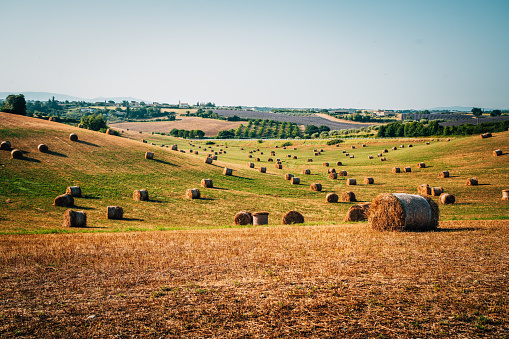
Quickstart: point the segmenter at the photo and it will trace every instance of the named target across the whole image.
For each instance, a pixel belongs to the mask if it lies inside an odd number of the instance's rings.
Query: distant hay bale
[[[64,212],[63,221],[63,227],[86,227],[86,223],[87,219],[86,213],[83,211],[75,211],[71,209],[69,209]]]
[[[408,145],[409,149],[410,148],[414,146],[411,144]]]
[[[335,193],[328,193],[326,196],[326,202],[331,203],[337,203],[339,200],[339,196]]]
[[[431,195],[431,187],[427,184],[421,184],[423,185],[419,185],[417,188],[418,193],[424,195]]]
[[[275,164],[275,168],[278,169],[282,169],[283,168],[282,164],[278,163],[279,164]]]
[[[328,179],[337,179],[337,174],[336,172],[333,172],[329,173],[328,177],[330,178]]]
[[[338,172],[338,176],[347,176],[347,171],[343,170],[342,170]]]
[[[252,155],[250,154],[249,153],[248,158],[252,158]]]
[[[355,202],[357,201],[355,196],[354,192],[348,191],[346,191],[342,193],[341,197],[341,201],[346,202]]]
[[[302,174],[306,174],[307,175],[311,174],[311,173],[310,169],[303,169],[302,172]]]
[[[62,194],[64,195],[60,195],[55,198],[54,201],[53,205],[63,207],[69,207],[73,206],[74,202],[74,201],[73,197],[69,194]]]
[[[363,183],[366,184],[374,184],[374,179],[371,177],[366,177],[365,179],[364,177]]]
[[[79,128],[83,128],[84,126],[82,124],[78,124],[77,128],[78,127]],[[129,130],[128,128],[127,130]]]
[[[232,175],[232,169],[225,167],[223,170],[223,175],[230,176]]]
[[[21,150],[17,149],[15,149],[11,151],[11,158],[14,159],[21,159],[23,158],[23,154]]]
[[[70,141],[78,141],[78,135],[75,133],[71,133],[69,136]]]
[[[3,150],[7,150],[7,151],[11,149],[11,143],[8,141],[2,141],[0,145],[0,149]]]
[[[509,200],[509,189],[504,189],[506,190],[502,190],[502,198],[500,199],[505,200]]]
[[[318,156],[320,154],[318,152],[314,152],[314,156]]]
[[[374,229],[382,231],[386,230],[395,231],[411,230],[412,231],[432,231],[438,229],[439,209],[437,204],[430,198],[417,195],[398,193],[390,194],[386,193],[382,193],[373,200],[370,205],[368,221],[370,226]]]
[[[356,179],[352,178],[348,178],[346,181],[346,185],[356,185]]]
[[[143,143],[147,143],[148,142],[144,139],[141,139],[142,144]]]
[[[430,145],[430,142],[427,142],[424,144],[429,145]]]
[[[328,168],[327,172],[328,174],[332,173],[336,173],[336,172],[335,168]]]
[[[382,153],[378,153],[377,156],[378,157],[382,157]]]
[[[477,186],[478,184],[478,179],[476,178],[468,178],[466,182],[466,185],[469,186]]]
[[[313,191],[321,191],[322,189],[322,185],[319,183],[314,183],[310,185],[310,190]]]
[[[443,192],[443,188],[441,187],[431,187],[431,195],[434,196],[440,196]]]
[[[440,203],[443,204],[454,204],[455,202],[455,198],[453,195],[446,193],[442,193],[439,198]]]
[[[502,151],[500,149],[496,149],[498,150],[493,151],[493,156],[498,156],[502,155]]]
[[[217,156],[215,154],[213,157],[212,155],[212,160],[217,160]]]
[[[212,179],[202,179],[201,182],[201,187],[208,188],[214,188]]]
[[[405,167],[404,170],[406,173],[410,173],[411,171],[411,167]]]
[[[321,148],[319,152],[324,152],[323,148],[322,150]]]
[[[213,161],[212,158],[208,157],[206,157],[205,162],[207,164],[212,164]]]
[[[110,219],[119,220],[123,218],[123,212],[124,214],[122,207],[118,206],[107,206],[107,219]]]
[[[388,151],[389,150],[385,149],[381,152],[384,153],[388,153]]]
[[[198,189],[194,188],[192,189],[187,189],[186,192],[186,197],[189,199],[199,199],[200,197],[200,191]]]
[[[293,156],[292,159],[296,160],[297,158],[297,156]]]
[[[444,178],[448,178],[449,176],[449,172],[447,171],[443,171],[439,173],[439,177]]]
[[[368,159],[373,159],[373,157],[374,156],[370,155],[369,154]]]
[[[397,147],[392,147],[391,150],[397,150]]]
[[[269,213],[267,212],[256,212],[252,214],[253,220],[253,225],[264,225],[268,224],[268,217]]]
[[[300,212],[292,210],[284,214],[282,218],[282,224],[287,225],[302,223],[304,223],[304,218],[302,214]]]
[[[344,222],[356,222],[361,221],[368,220],[369,211],[370,207],[370,203],[360,203],[362,204],[353,205],[349,208],[345,216]]]
[[[178,150],[178,146],[176,144],[172,144],[174,145],[171,145],[171,150],[176,151]]]
[[[321,164],[323,165],[321,166],[328,167],[329,165],[329,163],[325,162]]]
[[[48,121],[56,121],[56,118],[54,117],[49,117]]]
[[[350,155],[350,158],[354,158],[354,155]]]
[[[346,150],[342,150],[342,153],[346,153]]]
[[[342,166],[342,162],[340,161],[339,161],[335,164],[338,166]]]
[[[345,153],[345,157],[346,155],[348,158],[349,154],[350,153]]]
[[[306,162],[312,162],[314,160],[310,158],[306,160],[308,161]]]
[[[290,158],[293,156],[290,154],[288,154],[287,157]]]
[[[393,167],[392,169],[392,173],[400,173],[401,171],[399,167]]]
[[[82,192],[80,186],[71,186],[66,188],[66,194],[68,194],[72,196],[73,197],[80,197],[82,196]]]
[[[154,157],[154,153],[152,152],[148,152],[148,150],[145,154],[145,158],[148,159],[153,159]]]
[[[400,145],[400,148],[404,148],[405,146],[404,145]]]
[[[300,182],[300,178],[294,176],[294,177],[291,178],[291,184],[296,185],[298,185]]]
[[[362,147],[367,147],[366,144],[362,144]]]
[[[426,166],[424,162],[421,162],[417,164],[418,168],[426,168]]]
[[[450,138],[448,138],[444,141],[449,142],[450,140]]]
[[[274,160],[272,158],[268,158],[267,162],[268,161],[269,162],[273,162]]]
[[[106,132],[107,135],[114,135],[115,134],[114,130],[110,129],[107,129]]]
[[[290,173],[286,173],[285,176],[285,180],[292,180],[290,179],[294,177],[294,175]]]
[[[248,167],[250,168],[254,168],[255,166],[255,164],[251,162],[248,162]]]
[[[386,161],[386,157],[380,157],[380,161]]]
[[[260,173],[266,173],[266,167],[260,167],[259,170]]]
[[[148,201],[149,199],[149,195],[147,190],[146,189],[143,189],[139,190],[134,190],[133,195],[133,200],[140,201]]]
[[[196,155],[198,155],[200,153],[197,151],[192,152]]]
[[[256,163],[257,162],[260,162],[260,158],[255,158]]]
[[[49,152],[47,151],[49,150],[47,145],[45,144],[39,144],[38,146],[38,150],[43,153]]]
[[[253,218],[250,212],[246,211],[239,211],[234,217],[234,224],[237,225],[248,225],[253,223]]]

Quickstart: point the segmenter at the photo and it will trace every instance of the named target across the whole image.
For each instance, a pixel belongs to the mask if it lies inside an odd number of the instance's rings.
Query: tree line
[[[385,125],[382,125],[378,127],[377,137],[414,137],[437,136],[470,135],[491,132],[499,132],[506,131],[509,127],[509,120],[496,122],[486,122],[475,125],[469,123],[456,126],[441,126],[437,120],[429,122],[428,124],[420,122],[396,122]]]
[[[223,139],[230,139],[234,138],[238,139],[247,138],[255,138],[259,139],[266,138],[276,138],[281,139],[302,137],[302,133],[298,125],[294,123],[260,119],[250,119],[246,125],[242,124],[236,129],[224,130],[219,132],[217,137]]]

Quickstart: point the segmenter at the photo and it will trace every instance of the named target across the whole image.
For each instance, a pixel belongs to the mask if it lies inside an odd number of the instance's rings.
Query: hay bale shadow
[[[85,207],[77,205],[73,205],[73,208],[77,209],[86,210],[93,210],[96,208],[89,207]]]
[[[123,218],[120,220],[129,221],[144,221],[144,219],[134,218]]]
[[[150,159],[153,161],[164,164],[172,166],[178,166],[174,164],[164,160],[158,159]]]
[[[68,155],[64,154],[57,152],[49,150],[45,153],[52,155],[60,157],[68,157],[66,156]]]
[[[470,227],[452,228],[442,228],[439,226],[436,231],[437,232],[458,232],[473,231],[477,231],[482,229],[480,228]]]
[[[223,190],[228,190],[230,189],[219,187],[213,187],[210,189]]]
[[[18,160],[28,161],[26,162],[31,162],[40,163],[41,161],[37,159],[34,158],[24,157],[21,159]]]
[[[100,147],[99,145],[89,142],[81,140],[79,140],[76,142],[90,146],[96,147]]]

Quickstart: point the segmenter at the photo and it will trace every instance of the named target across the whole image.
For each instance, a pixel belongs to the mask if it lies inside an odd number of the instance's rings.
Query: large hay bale
[[[350,191],[346,191],[342,193],[341,197],[341,201],[346,202],[357,202],[356,197],[354,193]]]
[[[331,203],[337,203],[339,200],[339,196],[335,193],[331,192],[326,195],[326,202]]]
[[[86,227],[86,223],[87,219],[86,213],[83,211],[75,211],[71,209],[69,209],[64,212],[63,221],[63,227]]]
[[[153,159],[154,157],[154,153],[152,152],[147,151],[145,154],[145,159]]]
[[[231,176],[233,171],[232,170],[232,169],[225,167],[223,170],[223,175]]]
[[[208,157],[207,156],[204,162],[207,164],[212,164],[213,161],[212,158]]]
[[[71,186],[66,188],[66,194],[68,194],[72,196],[73,197],[80,197],[82,196],[82,192],[80,186]]]
[[[454,204],[455,202],[455,198],[453,195],[446,193],[442,193],[439,198],[440,203],[445,204]]]
[[[38,146],[38,150],[43,153],[44,153],[48,152],[49,149],[47,145],[45,144],[39,144]]]
[[[297,185],[300,184],[300,178],[294,176],[294,177],[291,178],[291,184]]]
[[[410,173],[411,171],[411,167],[405,167],[404,170],[406,173]]]
[[[418,193],[424,195],[431,195],[431,187],[427,184],[421,184],[423,185],[419,185],[417,188]]]
[[[348,158],[349,154],[350,153],[345,153],[345,157],[346,155]]]
[[[439,173],[439,177],[444,178],[448,178],[449,176],[449,172],[447,171],[443,171]]]
[[[346,185],[356,185],[356,179],[352,178],[348,178],[346,181]]]
[[[252,214],[253,220],[253,225],[264,225],[268,224],[268,217],[269,213],[267,212],[256,212]]]
[[[300,223],[304,223],[304,219],[303,215],[300,212],[292,210],[284,214],[282,218],[282,224],[287,225],[295,224]]]
[[[276,165],[275,163],[275,168],[278,169],[282,169],[283,167],[281,163],[277,163]]]
[[[368,220],[371,227],[377,230],[391,230],[395,231],[412,230],[410,231],[418,230],[427,231],[434,230],[438,227],[439,211],[438,205],[430,198],[417,195],[398,193],[391,194],[381,193],[371,202]]]
[[[146,189],[143,189],[139,190],[134,190],[133,195],[133,199],[137,201],[148,201],[149,199],[149,195],[147,190]]]
[[[441,187],[431,187],[431,195],[434,196],[440,196],[443,192],[443,188]]]
[[[374,179],[371,177],[366,177],[365,179],[364,177],[363,183],[366,184],[374,184]]]
[[[313,191],[321,191],[322,189],[322,185],[319,183],[314,183],[310,185],[310,190]]]
[[[266,173],[266,167],[260,167],[259,170],[260,173]]]
[[[327,172],[328,174],[332,173],[336,173],[336,172],[335,168],[328,168]]]
[[[269,162],[273,162],[274,160],[272,158],[268,158],[267,162],[268,161]]]
[[[347,171],[343,170],[342,170],[338,172],[338,176],[347,176]]]
[[[392,173],[400,173],[401,172],[399,167],[393,167],[392,169]]]
[[[248,158],[252,158],[252,155],[250,154],[249,153]]]
[[[477,186],[478,184],[478,179],[476,178],[468,178],[466,182],[466,185],[469,186]]]
[[[293,156],[290,154],[288,154],[287,157],[290,158]]]
[[[303,169],[302,172],[302,174],[306,174],[307,175],[311,174],[311,173],[310,169]]]
[[[11,143],[8,141],[2,141],[0,145],[0,149],[3,150],[10,150],[11,148]]]
[[[344,222],[356,222],[361,221],[368,220],[369,213],[370,203],[360,203],[362,204],[353,205],[349,208],[345,216]]]
[[[198,189],[194,188],[192,189],[187,189],[186,192],[186,197],[189,199],[199,199],[200,197],[200,191]]]
[[[14,159],[21,159],[23,158],[23,154],[21,150],[17,149],[15,149],[11,151],[11,158]]]
[[[246,211],[239,211],[234,217],[234,224],[237,225],[248,225],[253,223],[253,218],[250,212]]]
[[[78,141],[78,135],[75,133],[71,133],[69,136],[70,141]]]
[[[499,149],[493,151],[493,156],[498,156],[502,155],[502,151]]]
[[[404,145],[400,145],[400,148],[404,148],[405,146]]]
[[[118,206],[107,206],[107,219],[110,219],[119,220],[123,218],[123,211],[122,207]]]
[[[426,166],[424,162],[421,162],[417,164],[418,168],[425,168]]]
[[[209,188],[213,188],[213,183],[212,179],[202,179],[201,182],[201,187]]]
[[[500,199],[505,200],[509,200],[509,189],[504,189],[506,190],[502,190],[502,198]]]
[[[74,201],[73,197],[69,194],[62,194],[64,195],[60,195],[55,198],[54,201],[53,205],[63,207],[69,207],[73,206],[74,202]]]
[[[337,179],[337,174],[336,172],[333,172],[329,173],[328,177],[330,178],[328,179]]]
[[[328,167],[329,165],[329,163],[325,162],[321,164],[323,165],[321,166]]]
[[[285,174],[285,180],[291,180],[294,176],[294,175],[290,173],[286,173],[288,174]]]

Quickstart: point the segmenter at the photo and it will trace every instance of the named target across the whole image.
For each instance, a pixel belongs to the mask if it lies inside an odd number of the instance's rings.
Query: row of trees
[[[260,138],[276,138],[281,139],[301,137],[302,134],[298,125],[294,123],[286,122],[282,122],[271,120],[254,119],[248,121],[247,125],[241,124],[237,129],[223,130],[218,133],[218,138],[226,139],[233,138]]]
[[[201,130],[191,130],[177,129],[175,128],[170,131],[170,135],[175,137],[188,138],[198,138],[200,139],[204,137],[205,133]]]
[[[509,127],[509,120],[504,121],[494,122],[487,122],[475,125],[469,123],[457,126],[442,126],[436,121],[432,121],[427,124],[419,122],[407,122],[409,123],[396,122],[379,126],[378,130],[377,137],[413,137],[436,136],[466,135],[481,134],[481,133],[506,131]]]

